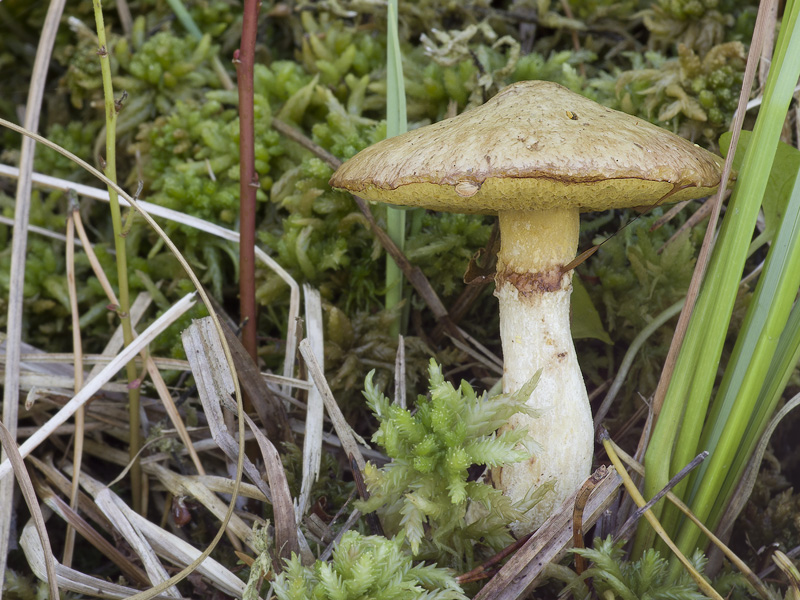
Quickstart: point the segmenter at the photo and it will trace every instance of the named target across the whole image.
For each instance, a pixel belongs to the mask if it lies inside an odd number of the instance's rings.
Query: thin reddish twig
[[[241,320],[244,324],[242,332],[242,343],[257,365],[257,345],[256,336],[257,318],[255,296],[255,236],[256,214],[256,192],[259,185],[258,176],[255,170],[254,147],[254,89],[253,80],[255,48],[257,33],[257,21],[260,4],[257,0],[245,0],[244,7],[241,44],[239,49],[234,52],[234,62],[236,66],[239,101],[240,133],[240,265],[239,280]]]

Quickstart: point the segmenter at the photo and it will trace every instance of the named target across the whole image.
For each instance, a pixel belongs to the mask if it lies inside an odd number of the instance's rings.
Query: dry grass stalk
[[[205,470],[177,408],[173,399],[153,359],[148,355],[146,361],[147,371],[150,377],[154,387],[171,421],[175,427],[177,433],[198,473],[202,475],[206,474]]]
[[[128,461],[124,454],[118,450],[97,442],[87,439],[85,446],[85,452],[103,460],[107,462],[121,466],[127,465]],[[157,464],[175,457],[181,457],[188,454],[185,448],[174,453],[156,452],[141,459],[143,465],[150,465]],[[196,449],[200,453],[218,450],[219,447],[212,437],[193,442]],[[254,439],[252,433],[247,432],[245,436],[245,443]],[[259,493],[263,494],[259,488]],[[146,468],[144,472],[148,472]]]
[[[222,444],[229,444],[224,428],[219,427],[222,405],[230,409],[229,401],[224,394],[231,389],[232,378],[222,355],[221,344],[213,324],[207,318],[196,321],[184,332],[183,337],[187,355],[194,366],[193,371],[200,396],[215,440],[221,440]],[[291,495],[278,451],[246,414],[245,419],[252,432],[261,451],[270,487],[260,490],[273,506],[275,521],[276,556],[287,558],[301,550],[300,534],[297,528]],[[169,482],[162,479],[174,495],[185,493],[196,495],[196,491],[178,490]],[[169,471],[159,467],[160,478]],[[249,527],[246,531],[248,545],[255,550],[249,541]],[[199,374],[198,369],[212,369],[214,374],[206,370]],[[259,475],[255,483],[264,484]]]
[[[109,489],[96,480],[82,473],[79,477],[82,485],[94,498],[96,504],[113,525],[116,530],[129,544],[141,561],[148,575],[150,582],[155,585],[168,580],[169,576],[166,570],[160,562],[153,548],[134,526],[129,522],[123,509],[126,505]],[[181,598],[181,593],[172,585],[166,591],[166,595],[175,598]]]
[[[345,419],[325,378],[324,373],[317,360],[309,341],[304,339],[300,344],[300,351],[306,363],[307,367],[316,387],[321,392],[327,412],[331,419],[339,439],[346,454],[351,461],[355,461],[359,469],[363,472],[365,465],[365,460],[357,442],[361,442],[365,447],[369,448],[365,441],[357,436]]]
[[[6,319],[6,356],[7,366],[4,376],[2,421],[8,429],[12,439],[16,439],[19,387],[19,361],[23,322],[23,296],[27,247],[27,234],[30,209],[35,142],[26,136],[22,141],[19,163],[19,177],[15,200],[15,228],[12,241],[8,303]],[[37,48],[31,75],[31,81],[26,101],[24,123],[25,127],[31,130],[37,130],[52,51],[66,0],[52,0],[49,5]],[[10,531],[13,513],[13,478],[0,478],[0,589],[3,589]],[[0,452],[0,461],[6,457],[6,452]]]
[[[130,509],[123,504],[127,516],[148,540],[159,555],[165,558],[175,565],[184,566],[189,564],[200,556],[200,551],[178,537],[166,531]],[[223,593],[236,597],[241,597],[244,589],[242,581],[221,564],[209,557],[203,560],[196,570],[206,578]]]
[[[25,467],[22,457],[17,448],[13,437],[4,424],[0,421],[0,442],[5,453],[12,465],[21,490],[32,516],[32,520],[42,548],[41,556],[44,563],[51,600],[58,600],[59,596],[58,589],[56,585],[55,561],[46,528],[44,519],[30,478]]]
[[[573,511],[578,490],[564,501],[558,509],[530,538],[475,597],[475,600],[517,600],[525,597],[547,565],[563,556],[570,546],[573,538],[572,523]],[[584,532],[596,522],[613,500],[623,480],[613,468],[607,471],[595,487],[584,508],[583,526]]]
[[[211,491],[217,493],[228,494],[232,494],[234,490],[233,481],[226,477],[211,475],[206,475],[202,476],[192,476],[186,478],[196,480]],[[256,486],[242,481],[239,491],[240,496],[260,501],[261,502],[267,502],[266,496]]]
[[[74,359],[73,368],[75,381],[73,390],[76,394],[83,385],[83,356],[75,273],[75,224],[73,216],[74,212],[67,217],[66,251],[66,265],[67,285],[69,297]],[[85,410],[82,406],[75,412],[75,430],[73,446],[73,462],[76,474],[80,473],[81,468],[85,430]],[[62,558],[63,564],[71,567],[75,540],[75,530],[68,524]],[[79,487],[77,475],[74,475],[70,492],[70,508],[74,510],[76,506]]]
[[[291,379],[294,372],[294,358],[297,345],[297,337],[293,326],[299,316],[300,298],[300,289],[298,284],[284,268],[260,248],[256,246],[255,251],[256,258],[280,277],[290,287],[290,302],[288,318],[286,349],[284,361],[283,376]],[[236,243],[240,241],[239,233],[187,214],[144,201],[136,201],[138,207],[154,217],[158,217],[187,226]],[[109,202],[108,192],[95,187],[76,183],[34,172],[32,182],[47,188],[65,191],[72,190],[80,196]],[[0,164],[0,175],[12,178],[19,177],[19,170],[11,166]],[[131,206],[125,197],[120,197],[120,206]],[[283,391],[288,393],[288,386],[284,386]]]
[[[142,460],[143,472],[156,478],[163,487],[175,497],[186,496],[195,500],[221,521],[226,517],[226,505],[214,493],[234,494],[236,490],[235,482],[227,478],[208,476],[188,476],[179,474],[164,467],[154,460],[154,455]],[[86,448],[87,453],[117,465],[127,465],[128,458],[125,452],[107,447],[87,439]],[[250,545],[251,528],[235,513],[230,519],[229,526],[230,530],[240,541]],[[261,490],[250,484],[241,483],[238,495],[263,501],[267,499]],[[218,449],[213,440],[208,440],[209,449]],[[162,461],[169,457],[162,455],[157,460]],[[81,505],[81,510],[87,511],[85,505]],[[48,478],[56,476],[50,472]]]
[[[398,345],[395,362],[395,384],[394,403],[404,409],[407,407],[406,388],[406,381],[405,341],[403,335],[398,335]]]
[[[265,376],[260,372],[239,339],[226,321],[221,321],[226,340],[230,348],[242,390],[249,399],[269,437],[274,440],[293,441],[293,437],[291,430],[285,405],[279,398],[277,393],[267,385],[267,380],[278,381],[282,384],[292,386],[290,382],[279,376]]]
[[[189,294],[176,303],[144,331],[131,345],[121,352],[93,379],[44,425],[24,443],[19,447],[20,453],[23,458],[50,436],[52,432],[69,419],[79,407],[86,403],[104,385],[130,360],[152,341],[159,334],[190,308],[194,303],[194,294]],[[0,464],[0,479],[4,479],[11,472],[11,465],[7,459]]]
[[[308,392],[305,425],[305,435],[303,445],[303,466],[301,484],[301,491],[297,502],[295,519],[299,523],[308,508],[308,502],[314,483],[318,480],[321,461],[324,406],[322,395],[317,387],[313,386]],[[323,328],[321,299],[319,291],[308,285],[304,285],[306,335],[311,349],[316,359],[324,370],[324,357]],[[314,383],[309,373],[308,378],[309,383]]]
[[[134,540],[144,544],[152,552],[179,566],[185,566],[197,558],[201,553],[185,541],[157,526],[131,509],[112,490],[84,475],[80,478],[82,486],[93,495],[98,506],[108,508],[116,512],[117,516],[113,521],[115,527],[131,542],[128,535],[135,535]],[[206,558],[198,567],[198,571],[208,579],[216,587],[225,593],[240,597],[245,585],[226,568],[212,558]]]
[[[164,406],[198,472],[204,474],[204,469],[181,418],[164,381],[152,358],[148,353],[143,353],[147,371]],[[103,270],[83,227],[82,220],[78,211],[73,211],[76,227],[93,271],[111,304],[117,305],[118,301],[108,279]],[[149,294],[143,292],[138,295],[130,310],[130,324],[134,328],[152,300]],[[105,350],[105,354],[112,354],[122,348],[123,338],[122,327],[117,327]],[[98,366],[92,369],[91,378],[98,370]]]
[[[40,390],[48,388],[60,395],[70,395],[70,391],[74,386],[75,379],[73,375],[55,375],[36,373],[29,373],[21,372],[18,376],[18,390],[29,390],[37,394]],[[107,382],[99,387],[108,392],[126,393],[127,387],[124,383]]]
[[[72,364],[74,360],[74,353],[46,353],[31,346],[23,343],[23,352],[21,356],[23,372],[42,372],[42,365]],[[259,376],[268,384],[285,386],[289,388],[307,390],[313,387],[313,383],[292,377],[286,377],[262,371]],[[154,363],[161,370],[185,371],[190,369],[188,361],[174,358],[152,357]],[[113,355],[99,354],[84,354],[83,361],[85,365],[106,365],[113,359]],[[4,356],[3,352],[4,344],[0,341],[0,364],[4,363]],[[63,372],[68,376],[71,372],[71,366]],[[281,393],[272,389],[272,393]]]
[[[200,319],[182,333],[183,345],[190,363],[198,391],[213,439],[228,458],[234,461],[239,460],[239,445],[232,435],[226,430],[222,406],[235,411],[231,398],[235,388],[235,383],[222,350],[222,343],[210,319]],[[244,471],[250,479],[271,502],[271,492],[258,471],[248,457],[244,455]]]
[[[21,345],[22,354],[20,355],[19,372],[44,373],[50,373],[59,374],[67,376],[71,375],[73,371],[71,365],[73,361],[73,355],[70,354],[68,359],[59,362],[70,364],[52,365],[47,365],[49,354],[24,342]],[[4,364],[6,361],[5,349],[6,343],[5,340],[0,341],[0,364]]]
[[[32,233],[60,241],[66,242],[66,236],[62,234],[40,227],[32,225],[28,225],[28,232]],[[11,227],[15,227],[15,219],[0,215],[0,223]],[[79,246],[81,245],[80,241],[75,241],[75,244]]]
[[[47,485],[39,481],[34,481],[36,492],[41,501],[108,559],[120,568],[125,577],[141,586],[148,585],[147,574],[133,563],[74,510],[65,502]]]
[[[190,437],[161,375],[149,353],[143,353],[142,357],[154,386],[167,412],[192,460],[199,474],[205,474],[204,469],[194,448]],[[103,270],[83,227],[82,220],[78,211],[74,211],[75,224],[91,266],[94,273],[103,288],[110,303],[116,306],[118,302],[108,279]],[[130,309],[130,322],[136,336],[135,326],[153,299],[148,294],[142,291],[137,297]],[[104,354],[112,354],[116,352],[122,347],[123,339],[122,328],[118,326],[105,348]],[[90,375],[90,379],[99,369],[96,365]]]
[[[111,304],[118,305],[118,301],[115,293],[108,280],[96,255],[83,225],[82,218],[79,210],[73,210],[71,217],[74,221],[76,231],[85,250],[86,256],[94,273]],[[116,335],[121,336],[121,331],[118,327]],[[133,323],[133,307],[131,307],[132,325]],[[121,341],[119,343],[121,348]]]
[[[40,474],[44,476],[48,484],[52,486],[63,495],[68,496],[71,485],[71,482],[67,476],[50,462],[41,460],[32,455],[27,458],[27,463],[35,467]],[[110,522],[96,506],[91,498],[83,492],[79,490],[78,501],[78,507],[81,513],[85,515],[103,531],[109,531],[114,528]]]
[[[135,327],[144,315],[152,302],[151,296],[145,292],[141,292],[131,305],[130,310],[131,326]],[[123,341],[123,335],[121,326],[117,326],[103,349],[103,355],[112,356],[120,352],[124,346]],[[94,366],[87,377],[89,382],[101,371],[102,367],[100,364]],[[98,278],[104,288],[109,285],[104,273],[100,269],[101,276]],[[113,292],[108,297],[110,303],[116,305],[116,298]],[[93,256],[91,246],[87,244],[87,256]],[[140,356],[147,356],[143,350]]]
[[[380,467],[390,461],[385,454],[376,449],[364,447],[359,449],[366,459]],[[322,438],[325,445],[331,448],[338,449],[343,449],[344,447],[337,434],[324,432]],[[298,434],[303,434],[304,430],[304,422],[293,418],[291,421],[292,430]]]
[[[53,433],[54,436],[72,436],[75,434],[76,428],[74,424],[65,424],[58,427]],[[23,440],[33,434],[39,428],[37,424],[30,426],[26,426],[18,427],[18,440]],[[85,423],[84,430],[86,432],[95,432],[104,430],[104,425],[99,422]]]
[[[133,597],[136,593],[135,589],[109,582],[103,579],[87,575],[56,562],[55,567],[55,582],[59,590],[71,591],[93,597],[99,597],[123,600]],[[20,545],[23,550],[28,564],[36,577],[42,580],[47,579],[43,557],[44,552],[31,520],[24,526],[20,540]],[[166,600],[171,600],[170,596],[156,594],[155,598]]]
[[[181,561],[174,561],[182,566],[186,565],[180,572],[149,590],[135,594],[129,598],[139,600],[147,600],[158,596],[169,587],[175,585],[204,564],[224,533],[234,531],[244,538],[250,539],[250,530],[239,517],[233,514],[235,504],[241,479],[241,470],[237,468],[237,478],[233,486],[233,497],[226,509],[223,502],[200,483],[174,473],[159,465],[154,464],[144,468],[148,472],[155,474],[174,496],[190,495],[205,505],[222,523],[216,534],[204,551],[186,548]],[[141,518],[140,520],[132,516],[130,518],[137,521],[140,530],[159,531],[158,538],[166,537],[166,532],[160,534],[163,530]],[[118,505],[122,511],[131,515],[133,511],[120,500]],[[174,550],[177,543],[166,543]],[[182,490],[188,491],[185,495]]]
[[[282,559],[290,559],[293,554],[300,554],[300,540],[302,536],[295,521],[295,513],[287,479],[278,451],[249,416],[245,415],[247,423],[254,435],[262,454],[269,483],[273,496],[272,501],[275,531],[276,556]],[[313,555],[305,557],[313,563]]]

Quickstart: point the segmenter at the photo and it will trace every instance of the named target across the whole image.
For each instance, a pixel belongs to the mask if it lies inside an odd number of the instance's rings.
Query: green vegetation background
[[[563,0],[469,1],[425,0],[400,3],[400,33],[410,128],[446,118],[480,104],[514,80],[553,80],[608,106],[643,117],[715,151],[735,108],[756,11],[755,0]],[[260,245],[299,280],[321,290],[325,312],[327,377],[346,412],[368,415],[360,392],[368,370],[377,389],[385,389],[391,378],[397,342],[385,333],[393,317],[382,310],[383,252],[348,195],[328,188],[329,167],[270,128],[272,117],[283,119],[343,161],[385,136],[385,6],[379,3],[330,0],[318,2],[265,2],[261,7],[255,76],[256,166],[260,181],[257,228]],[[131,33],[125,36],[112,3],[105,10],[115,90],[127,93],[118,123],[120,181],[130,190],[143,182],[142,198],[234,229],[238,223],[238,121],[235,91],[225,90],[212,58],[219,57],[231,78],[235,72],[229,60],[240,39],[241,5],[227,0],[197,0],[185,4],[204,36],[199,41],[184,30],[164,0],[129,1],[134,20]],[[671,241],[685,217],[650,232],[660,210],[639,217],[625,210],[587,216],[582,225],[582,249],[615,235],[577,271],[590,300],[574,310],[578,356],[591,390],[613,375],[632,339],[656,316],[685,295],[702,232],[694,229]],[[71,2],[59,32],[50,72],[41,129],[47,137],[89,161],[97,161],[103,147],[102,93],[91,1]],[[490,241],[492,217],[428,213],[408,234],[406,254],[424,272],[449,307],[464,289],[462,278],[470,258]],[[70,343],[63,243],[33,235],[30,240],[25,293],[25,340],[48,351],[68,351]],[[6,0],[0,3],[0,116],[16,121],[24,104],[45,4]],[[235,317],[237,310],[237,249],[233,245],[181,225],[169,224],[166,228],[219,302]],[[143,224],[136,222],[127,238],[132,291],[149,290],[161,310],[189,289],[176,262]],[[429,340],[435,324],[419,299],[409,296],[413,317],[407,339],[408,380],[424,393],[430,356],[451,367],[467,363],[465,355]],[[274,273],[257,271],[262,356],[269,366],[278,367],[285,335],[289,290]],[[673,330],[671,321],[638,354],[612,419],[619,426],[639,407],[638,396],[653,392]],[[78,253],[79,305],[87,352],[102,349],[115,320],[85,258]],[[105,206],[84,199],[79,206],[109,278],[116,283],[110,222]],[[460,325],[487,346],[498,350],[496,303],[487,285]],[[63,231],[69,200],[64,193],[37,191],[30,222],[55,231]],[[74,181],[98,185],[59,155],[39,147],[35,170]],[[0,329],[5,325],[11,228],[0,224]],[[0,160],[14,164],[20,140],[14,133],[0,132]],[[178,333],[197,312],[174,325],[175,334],[152,352],[181,356]],[[13,217],[13,183],[0,182],[0,210]],[[376,205],[371,208],[380,222],[386,209]],[[734,321],[742,317],[746,293]]]
[[[609,106],[637,114],[714,149],[732,114],[755,10],[753,2],[681,0],[646,2],[589,1],[561,4],[544,2],[401,2],[400,31],[411,127],[433,122],[481,103],[509,82],[530,79],[551,79]],[[294,276],[321,289],[327,320],[327,368],[335,391],[358,389],[368,369],[379,367],[376,381],[386,383],[396,343],[381,334],[382,253],[348,195],[328,188],[330,168],[271,129],[273,115],[299,128],[321,146],[343,160],[385,136],[385,16],[383,7],[367,3],[266,3],[262,6],[255,82],[256,166],[261,183],[257,226],[260,243]],[[191,2],[186,5],[204,36],[199,42],[185,31],[163,0],[130,2],[134,20],[131,35],[123,36],[115,9],[106,7],[115,90],[128,92],[118,123],[120,179],[131,189],[143,181],[142,198],[227,226],[236,227],[238,204],[238,121],[235,92],[224,89],[211,57],[220,56],[224,65],[238,44],[241,16],[238,4],[221,0]],[[622,348],[652,317],[680,297],[689,279],[695,236],[687,236],[660,255],[657,251],[675,227],[644,236],[649,220],[646,216],[605,246],[580,275],[615,344]],[[41,129],[50,139],[95,162],[103,149],[102,92],[89,1],[72,3],[58,35]],[[463,289],[462,277],[470,257],[489,240],[492,218],[429,213],[408,239],[407,254],[420,267],[449,306]],[[67,303],[61,243],[32,237],[26,285],[26,339],[34,345],[67,348]],[[5,74],[0,114],[14,120],[24,100],[44,5],[8,0],[0,4],[0,66]],[[236,249],[231,244],[173,223],[167,228],[218,300],[236,314]],[[131,257],[133,292],[163,284],[156,300],[162,309],[186,287],[176,263],[145,227],[136,223],[127,241]],[[282,354],[288,290],[276,275],[261,269],[257,282],[263,357],[274,367]],[[111,320],[101,290],[79,264],[81,321],[90,351],[102,347]],[[496,306],[487,289],[462,323],[475,336],[496,348]],[[64,194],[38,192],[31,222],[60,232],[68,202]],[[433,326],[418,300],[410,298],[412,309],[421,311],[409,350],[413,376],[423,375],[432,346],[423,339]],[[578,351],[589,378],[597,384],[610,374],[617,353],[591,341]],[[111,266],[110,227],[103,207],[84,200],[80,209],[93,231],[104,266]],[[47,149],[37,150],[37,171],[96,185],[66,160]],[[583,245],[615,231],[629,216],[621,212],[585,220]],[[632,386],[652,390],[662,343],[637,360]],[[0,142],[4,162],[14,162],[19,139],[3,131]],[[9,248],[0,253],[0,288],[7,283]],[[5,216],[13,216],[8,183],[0,201]],[[9,228],[0,226],[0,242],[8,240]],[[446,352],[438,358],[452,363],[458,356]],[[380,220],[385,209],[374,205],[373,211]],[[605,337],[596,326],[587,335]]]

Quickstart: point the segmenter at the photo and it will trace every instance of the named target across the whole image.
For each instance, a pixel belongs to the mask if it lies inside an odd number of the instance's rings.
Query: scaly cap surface
[[[388,203],[463,213],[495,213],[501,210],[527,210],[565,208],[591,211],[678,201],[711,195],[720,183],[722,159],[686,140],[639,118],[602,106],[553,82],[524,81],[506,87],[484,105],[450,119],[388,139],[367,148],[342,165],[329,181],[333,187],[345,189],[365,198]]]

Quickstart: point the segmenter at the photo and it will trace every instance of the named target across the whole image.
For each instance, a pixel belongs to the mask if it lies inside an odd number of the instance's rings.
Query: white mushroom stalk
[[[515,415],[504,427],[527,427],[541,450],[522,463],[500,467],[492,474],[496,485],[516,501],[550,480],[555,488],[532,512],[530,523],[518,523],[517,533],[537,527],[590,475],[593,445],[592,416],[570,333],[570,300],[572,273],[563,271],[576,255],[580,212],[659,204],[709,196],[719,186],[722,160],[682,138],[638,118],[606,108],[553,82],[529,81],[510,85],[482,106],[454,117],[374,144],[343,164],[331,178],[331,185],[375,201],[455,212],[499,214],[501,241],[496,282],[504,363],[504,391],[516,391],[542,368],[541,378],[528,402],[540,412],[538,419]]]
[[[526,531],[540,524],[551,514],[557,503],[579,486],[590,469],[593,455],[593,426],[591,410],[570,332],[570,303],[572,271],[563,272],[563,267],[574,258],[578,244],[579,214],[578,209],[554,209],[541,211],[504,211],[499,213],[501,248],[498,257],[495,295],[499,298],[500,328],[504,361],[503,392],[516,392],[541,368],[541,377],[527,404],[539,410],[539,418],[517,413],[506,425],[510,428],[526,427],[541,449],[529,460],[496,469],[493,474],[495,485],[518,500],[547,481],[554,482],[554,491],[543,498],[528,515],[530,522],[517,524],[516,529]]]

